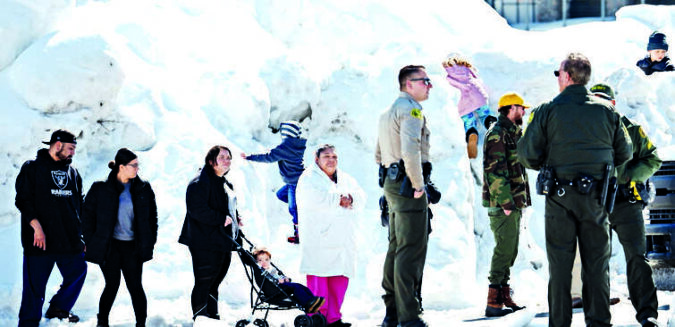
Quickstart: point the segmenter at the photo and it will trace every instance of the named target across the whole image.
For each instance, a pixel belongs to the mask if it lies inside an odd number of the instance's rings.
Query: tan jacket
[[[389,109],[383,112],[380,116],[379,122],[378,139],[375,156],[376,162],[388,168],[391,164],[396,163],[403,159],[407,175],[411,181],[413,188],[420,190],[424,187],[421,164],[429,161],[429,137],[430,133],[426,123],[426,119],[422,113],[422,106],[417,102],[406,92],[401,92],[398,98]]]

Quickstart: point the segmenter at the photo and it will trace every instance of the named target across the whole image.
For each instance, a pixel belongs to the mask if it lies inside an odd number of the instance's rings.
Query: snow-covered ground
[[[529,307],[527,312],[498,320],[472,321],[483,314],[487,288],[487,274],[493,243],[485,209],[480,206],[480,187],[475,184],[465,152],[464,134],[456,107],[460,94],[446,83],[440,63],[448,53],[459,52],[471,57],[488,87],[493,111],[501,94],[514,89],[533,105],[551,99],[559,92],[553,72],[567,51],[581,51],[594,63],[591,83],[606,82],[616,88],[618,110],[643,124],[656,146],[672,150],[661,155],[673,157],[675,110],[675,75],[661,74],[645,77],[633,64],[645,54],[647,36],[655,29],[675,36],[674,6],[631,6],[620,9],[615,21],[589,22],[528,32],[512,28],[482,0],[409,2],[380,0],[228,0],[132,0],[101,1],[81,0],[0,0],[0,126],[3,160],[0,167],[0,247],[6,249],[0,255],[0,326],[15,326],[21,291],[21,248],[13,185],[21,163],[33,156],[54,129],[67,128],[79,135],[74,163],[84,178],[85,188],[108,175],[107,162],[121,146],[138,152],[142,168],[140,175],[151,182],[157,194],[160,218],[159,238],[154,260],[145,265],[144,282],[149,301],[150,326],[192,325],[189,297],[193,281],[189,252],[177,240],[185,214],[184,193],[188,181],[195,176],[210,145],[229,145],[235,154],[262,151],[277,144],[281,138],[268,129],[287,119],[302,119],[309,141],[305,160],[312,165],[312,149],[325,142],[337,145],[340,168],[356,178],[368,195],[368,206],[358,217],[358,265],[356,277],[351,280],[343,310],[345,320],[357,326],[378,326],[384,314],[380,281],[387,240],[379,219],[377,173],[373,157],[376,135],[375,117],[392,103],[398,93],[396,78],[399,68],[407,64],[424,64],[434,84],[429,100],[423,103],[431,131],[432,178],[443,192],[443,200],[436,205],[423,288],[425,319],[433,326],[523,326],[533,315],[547,311],[546,288],[548,269],[544,248],[543,199],[535,195],[533,207],[524,214],[519,255],[511,277],[516,299]],[[305,280],[299,273],[298,248],[284,241],[291,230],[289,215],[273,194],[282,184],[276,166],[247,162],[235,155],[231,177],[240,197],[240,211],[246,219],[245,231],[253,242],[273,249],[275,262],[297,280]],[[221,288],[220,314],[229,326],[248,316],[249,286],[240,263],[235,260]],[[612,293],[623,300],[612,308],[616,326],[635,325],[625,283],[625,264],[619,243],[615,240],[611,263]],[[85,287],[74,309],[83,319],[81,326],[94,326],[103,279],[98,267],[91,264]],[[114,326],[132,326],[134,319],[127,291],[121,286],[111,317]],[[271,326],[291,326],[297,312],[271,313]],[[659,292],[660,304],[673,306],[673,293]],[[48,288],[48,299],[60,283],[56,270]],[[547,317],[536,317],[529,326],[547,326]],[[573,326],[584,326],[583,313],[575,313]],[[668,322],[672,310],[662,310],[659,321]],[[48,327],[68,324],[42,320]]]

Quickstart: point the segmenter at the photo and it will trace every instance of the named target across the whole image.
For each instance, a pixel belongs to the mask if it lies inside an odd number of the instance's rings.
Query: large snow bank
[[[443,200],[431,208],[435,212],[423,292],[427,320],[440,327],[457,311],[484,308],[488,265],[494,243],[471,167],[480,171],[481,161],[471,162],[466,158],[463,126],[455,108],[460,93],[446,83],[440,63],[446,54],[457,51],[470,57],[486,82],[493,110],[500,95],[509,90],[519,91],[532,105],[549,100],[559,92],[553,72],[566,52],[576,50],[588,54],[594,66],[592,82],[608,81],[618,90],[618,110],[642,122],[658,147],[673,144],[673,75],[643,76],[633,64],[644,54],[644,42],[653,28],[672,29],[671,19],[648,20],[655,10],[651,5],[622,9],[616,22],[595,22],[542,32],[525,32],[512,29],[483,0],[463,1],[461,9],[452,1],[419,2],[414,10],[405,2],[340,0],[322,1],[122,1],[82,1],[51,35],[37,29],[23,32],[40,36],[11,66],[0,73],[0,128],[15,138],[0,141],[8,163],[0,166],[0,197],[12,200],[14,179],[22,162],[30,158],[54,128],[68,128],[80,135],[75,163],[85,180],[85,190],[95,180],[105,178],[108,172],[105,164],[122,145],[138,151],[142,169],[140,175],[151,182],[158,196],[160,226],[156,257],[144,267],[151,319],[157,325],[189,324],[192,274],[188,249],[176,243],[185,212],[185,185],[196,175],[207,149],[216,143],[230,146],[234,153],[233,168],[229,175],[239,194],[240,213],[246,218],[245,232],[255,243],[270,247],[286,273],[300,281],[298,250],[284,241],[291,229],[286,208],[273,194],[282,184],[276,166],[242,161],[237,153],[265,151],[281,140],[268,129],[287,119],[302,119],[308,142],[305,164],[313,164],[312,150],[322,143],[336,144],[341,168],[357,179],[371,200],[358,220],[358,272],[350,284],[344,310],[347,320],[358,326],[378,324],[383,314],[380,280],[387,240],[386,229],[379,225],[377,170],[373,159],[377,117],[398,95],[396,73],[405,64],[425,64],[434,86],[423,108],[431,130],[432,179],[443,192]],[[529,307],[545,310],[547,269],[543,235],[543,199],[535,196],[533,208],[525,211],[518,259],[512,273],[512,284]],[[0,203],[0,223],[7,274],[0,274],[0,297],[11,300],[0,305],[0,324],[14,324],[20,292],[21,249],[18,240],[18,215],[11,200]],[[228,325],[248,315],[248,286],[236,259],[221,290],[221,310]],[[92,325],[103,280],[97,267],[93,265],[75,311]],[[113,310],[114,322],[128,324],[132,314],[128,297],[122,289]],[[626,274],[618,250],[613,257],[612,276]],[[271,319],[290,325],[290,313]],[[48,290],[59,286],[54,277]]]
[[[111,52],[111,46],[101,35],[76,36],[64,35],[60,33],[54,33],[42,37],[22,53],[16,60],[10,69],[9,74],[15,90],[26,102],[28,106],[50,114],[76,111],[82,108],[100,109],[106,106],[113,106],[124,79],[123,70]]]

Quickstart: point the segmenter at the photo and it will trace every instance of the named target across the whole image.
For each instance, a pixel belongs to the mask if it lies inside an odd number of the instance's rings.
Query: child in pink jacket
[[[447,73],[447,79],[451,86],[455,87],[462,93],[458,105],[458,111],[463,121],[466,137],[468,157],[472,159],[477,157],[477,152],[478,132],[477,128],[478,120],[487,128],[498,119],[490,115],[490,110],[488,104],[488,96],[482,81],[478,76],[476,70],[471,63],[457,55],[452,55],[445,61],[442,64]]]

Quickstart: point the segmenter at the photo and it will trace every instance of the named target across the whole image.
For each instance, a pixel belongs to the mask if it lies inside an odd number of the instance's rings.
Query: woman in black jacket
[[[97,326],[107,327],[109,314],[120,284],[121,271],[124,275],[126,285],[129,291],[136,318],[136,326],[145,326],[147,315],[147,300],[142,285],[142,267],[144,262],[152,259],[154,246],[157,239],[158,222],[155,195],[149,183],[140,179],[137,175],[139,167],[137,156],[125,147],[118,150],[114,160],[108,165],[112,170],[106,181],[98,181],[93,184],[85,199],[83,213],[83,233],[85,244],[85,260],[99,264],[106,282],[100,300]]]
[[[230,236],[236,240],[241,222],[236,209],[236,199],[232,184],[226,180],[225,175],[229,172],[232,157],[231,152],[226,146],[215,146],[210,149],[205,158],[205,163],[199,175],[190,182],[187,188],[186,197],[187,211],[179,242],[188,246],[192,259],[195,282],[191,297],[191,302],[194,320],[199,315],[214,319],[219,319],[217,306],[218,296],[218,287],[223,280],[229,268],[233,246]]]

